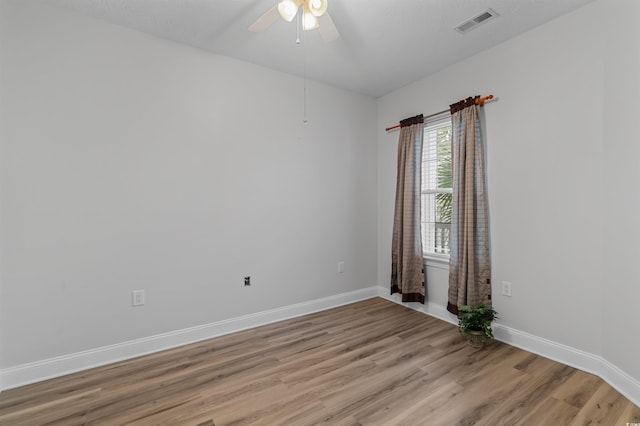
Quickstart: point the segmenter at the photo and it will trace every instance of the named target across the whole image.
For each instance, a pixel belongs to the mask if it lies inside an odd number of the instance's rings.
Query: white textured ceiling
[[[296,75],[303,75],[307,56],[306,74],[308,78],[375,97],[381,96],[577,8],[594,0],[329,0],[329,12],[342,36],[331,43],[324,42],[315,30],[306,32],[300,45],[296,45],[296,25],[280,19],[263,33],[253,33],[247,30],[248,26],[275,4],[277,0],[42,0],[48,3],[64,7],[101,19],[150,34]],[[500,16],[463,35],[455,31],[453,27],[489,8],[495,10]]]

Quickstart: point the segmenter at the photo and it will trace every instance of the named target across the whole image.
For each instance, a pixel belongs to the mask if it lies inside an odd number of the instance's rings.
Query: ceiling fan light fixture
[[[287,21],[287,22],[291,22],[294,18],[300,5],[301,0],[281,0],[278,4],[278,11],[281,17]]]
[[[310,13],[317,17],[319,17],[323,15],[326,11],[328,6],[327,0],[308,0],[307,2]]]
[[[318,18],[312,13],[311,12],[306,4],[305,5],[303,9],[303,29],[306,30],[310,30],[317,29],[319,26]]]

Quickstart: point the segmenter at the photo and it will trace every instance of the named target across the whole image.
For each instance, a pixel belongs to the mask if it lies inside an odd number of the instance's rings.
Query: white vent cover
[[[498,16],[498,13],[491,9],[487,9],[487,10],[467,20],[455,27],[456,30],[461,33],[466,33],[479,26]]]

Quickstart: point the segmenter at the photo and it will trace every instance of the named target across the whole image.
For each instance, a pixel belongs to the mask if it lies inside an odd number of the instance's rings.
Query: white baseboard
[[[498,340],[511,345],[596,375],[600,377],[636,405],[640,406],[640,382],[601,356],[590,353],[524,332],[499,324],[494,324],[493,328],[495,337]]]
[[[600,356],[593,354],[496,323],[493,327],[495,338],[500,341],[553,360],[593,374],[600,377],[636,405],[640,406],[640,382],[629,375],[610,362]],[[386,299],[437,318],[457,325],[457,317],[447,311],[445,307],[429,301],[423,305],[419,303],[402,303],[399,294],[389,295],[389,288],[379,287],[379,296]]]
[[[16,366],[0,370],[0,390],[4,390],[124,360],[212,338],[255,327],[332,308],[378,296],[378,287],[367,288],[296,304],[212,323],[130,341]]]
[[[600,377],[608,383],[637,406],[640,407],[640,382],[616,366],[605,359],[602,359],[602,364]]]
[[[230,319],[94,349],[17,366],[0,370],[0,390],[8,389],[148,354],[283,320],[316,312],[378,296],[453,324],[457,324],[457,318],[446,310],[444,306],[429,301],[424,305],[417,303],[402,303],[398,294],[390,295],[389,289],[382,287],[371,287],[363,289]],[[640,382],[629,375],[602,357],[499,324],[494,324],[494,333],[497,340],[591,373],[599,376],[635,404],[640,406]]]
[[[401,295],[396,293],[392,295],[390,293],[390,289],[385,287],[379,287],[379,291],[378,296],[385,299],[402,305],[409,308],[429,315],[449,323],[456,324],[457,326],[457,317],[446,310],[446,308],[441,305],[428,301],[423,304],[416,302],[403,303],[401,300]]]

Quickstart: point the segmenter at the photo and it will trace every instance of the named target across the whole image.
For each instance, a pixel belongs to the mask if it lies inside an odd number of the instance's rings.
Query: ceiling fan
[[[300,13],[301,25],[304,30],[318,29],[320,34],[325,41],[329,42],[338,38],[339,34],[335,25],[327,10],[328,5],[326,0],[281,0],[253,23],[248,29],[253,32],[261,32],[265,30],[273,24],[280,17],[291,23],[298,13],[299,9],[302,9]]]

